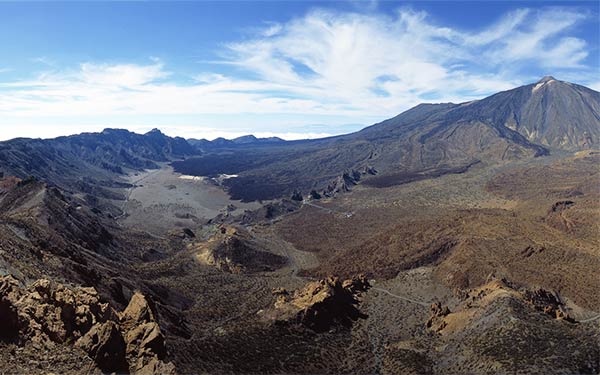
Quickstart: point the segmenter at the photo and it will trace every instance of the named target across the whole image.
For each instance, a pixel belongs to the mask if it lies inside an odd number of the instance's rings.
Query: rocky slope
[[[86,193],[99,197],[114,199],[121,198],[110,189],[124,186],[118,182],[118,176],[128,170],[138,170],[157,167],[157,162],[163,162],[197,153],[183,138],[169,138],[156,129],[142,135],[119,129],[106,129],[100,133],[88,133],[52,139],[32,139],[20,138],[0,143],[0,175],[13,176],[24,178],[32,176],[58,186],[65,190]]]
[[[597,343],[600,336],[598,331],[587,329],[576,323],[568,314],[569,308],[561,300],[556,293],[540,289],[518,289],[505,280],[496,280],[465,293],[461,303],[450,311],[447,307],[440,309],[439,305],[432,305],[432,315],[427,324],[428,329],[438,335],[438,358],[434,361],[439,370],[449,373],[483,373],[487,372],[500,373],[597,373],[600,369]]]

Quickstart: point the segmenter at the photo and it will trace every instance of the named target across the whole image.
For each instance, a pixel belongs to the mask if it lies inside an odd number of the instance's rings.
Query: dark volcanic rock
[[[553,204],[551,208],[551,212],[555,212],[562,211],[566,209],[575,204],[575,202],[568,200],[566,201],[560,201]]]
[[[302,195],[299,191],[296,190],[292,193],[291,200],[296,201],[301,201],[303,200],[303,196]]]

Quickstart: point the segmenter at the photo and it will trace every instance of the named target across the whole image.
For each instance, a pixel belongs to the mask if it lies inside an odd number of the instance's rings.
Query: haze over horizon
[[[3,46],[0,81],[0,140],[21,137],[43,138],[122,127],[140,133],[157,127],[168,135],[190,138],[232,138],[249,133],[261,137],[277,136],[286,139],[315,138],[351,132],[393,116],[421,102],[465,102],[536,81],[547,75],[600,90],[598,35],[598,2],[511,2],[487,4],[472,3],[458,10],[450,3],[348,2],[324,3],[300,2],[264,3],[0,3],[0,42]]]

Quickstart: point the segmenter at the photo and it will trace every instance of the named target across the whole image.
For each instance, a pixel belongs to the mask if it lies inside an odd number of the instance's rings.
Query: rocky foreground
[[[164,337],[156,320],[152,305],[142,294],[135,292],[125,310],[117,312],[107,303],[103,303],[95,289],[81,287],[73,288],[41,278],[26,288],[10,275],[0,278],[0,340],[8,350],[0,350],[14,366],[11,370],[20,373],[38,373],[48,369],[60,372],[84,372],[153,373],[172,374],[176,371],[172,363],[167,363],[167,353]]]

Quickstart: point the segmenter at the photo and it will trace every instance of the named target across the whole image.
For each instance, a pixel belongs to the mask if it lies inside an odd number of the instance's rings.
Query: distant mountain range
[[[287,195],[296,190],[306,193],[313,189],[326,193],[346,188],[364,177],[394,182],[421,176],[465,169],[478,162],[491,163],[508,160],[543,156],[553,151],[572,151],[597,147],[600,143],[600,93],[582,86],[557,80],[552,77],[545,77],[538,82],[495,94],[484,99],[465,103],[421,104],[395,117],[351,134],[314,140],[286,141],[276,137],[260,138],[250,135],[228,140],[220,137],[212,141],[168,137],[156,129],[142,135],[119,129],[106,129],[100,133],[89,133],[46,140],[21,138],[0,143],[0,172],[21,177],[34,176],[69,189],[90,189],[88,185],[102,186],[127,170],[138,170],[157,167],[157,162],[174,161],[175,168],[183,173],[199,175],[238,174],[238,178],[226,180],[232,196],[245,200],[266,199]]]
[[[225,147],[232,147],[250,145],[261,145],[280,144],[286,142],[286,141],[278,137],[257,138],[253,135],[246,135],[231,139],[227,139],[220,137],[211,141],[204,139],[189,139],[187,140],[189,144],[199,149],[199,150],[220,148]]]

